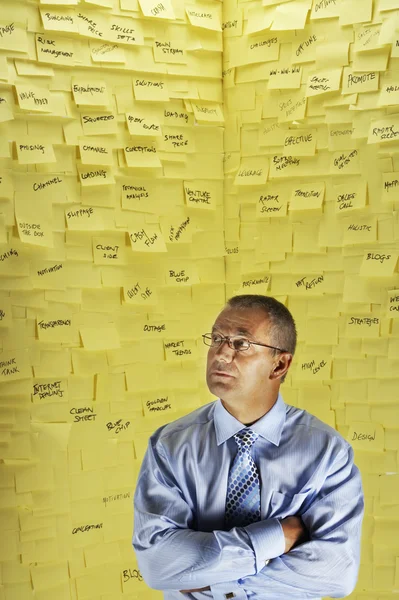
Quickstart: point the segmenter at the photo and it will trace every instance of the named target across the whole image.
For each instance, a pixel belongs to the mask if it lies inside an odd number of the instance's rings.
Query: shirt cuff
[[[259,573],[268,563],[270,559],[281,556],[285,550],[285,539],[283,529],[279,520],[275,518],[271,518],[263,521],[254,522],[244,527],[250,538],[254,550],[256,563],[256,572]]]
[[[212,585],[210,587],[214,600],[247,600],[247,595],[244,589],[239,585],[238,581],[233,581],[229,582],[223,582]]]

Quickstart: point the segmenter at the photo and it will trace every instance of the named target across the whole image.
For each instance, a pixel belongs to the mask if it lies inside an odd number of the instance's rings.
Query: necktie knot
[[[238,446],[238,448],[247,451],[250,449],[257,439],[259,437],[257,433],[248,428],[245,428],[233,436]]]

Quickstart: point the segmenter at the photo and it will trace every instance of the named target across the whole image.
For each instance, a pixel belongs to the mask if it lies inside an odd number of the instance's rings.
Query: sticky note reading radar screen
[[[165,241],[159,229],[159,227],[146,225],[145,227],[129,232],[129,236],[131,243],[132,250],[136,252],[167,252]]]

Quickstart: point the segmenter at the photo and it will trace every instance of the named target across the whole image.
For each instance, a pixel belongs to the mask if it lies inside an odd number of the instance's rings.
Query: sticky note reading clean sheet
[[[109,103],[109,98],[106,83],[102,80],[86,82],[88,81],[74,79],[72,85],[72,91],[75,102],[78,105],[101,106],[107,106]]]

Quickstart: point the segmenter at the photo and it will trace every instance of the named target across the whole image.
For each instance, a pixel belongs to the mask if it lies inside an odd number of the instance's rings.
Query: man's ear
[[[271,376],[272,379],[277,379],[282,377],[288,370],[292,362],[293,356],[289,353],[284,353],[279,355],[278,359],[274,366]]]

